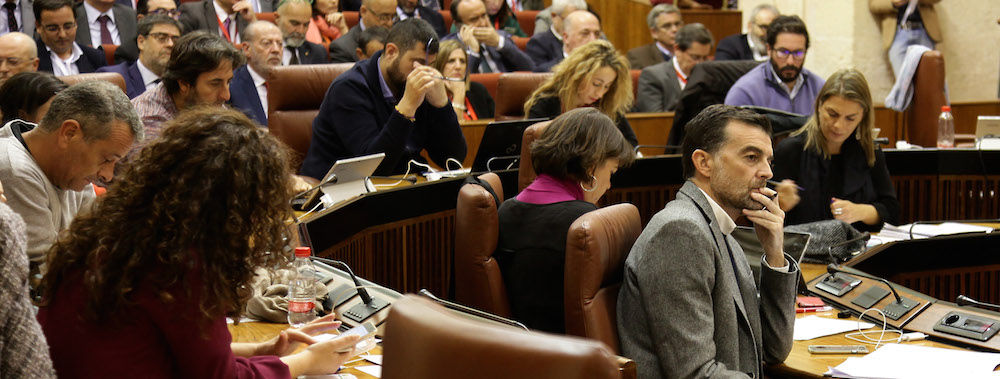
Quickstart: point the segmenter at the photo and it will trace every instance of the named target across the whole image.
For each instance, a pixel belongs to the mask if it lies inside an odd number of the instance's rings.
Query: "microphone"
[[[866,251],[867,243],[871,236],[871,232],[865,232],[858,237],[857,237],[831,245],[828,249],[828,254],[831,259],[832,263],[838,263],[841,261],[832,254],[832,249],[853,243],[862,240],[866,241],[862,248],[862,252]]]
[[[365,288],[363,288],[361,284],[353,272],[347,264],[341,261],[318,257],[312,255],[311,259],[322,262],[338,266],[345,270],[350,276],[354,282],[358,293],[365,305],[372,303],[372,299]]]
[[[896,301],[887,305],[883,310],[884,314],[893,320],[897,320],[920,302],[914,300],[901,297],[896,290],[888,280],[870,275],[857,273],[849,273],[842,270],[835,264],[828,264],[827,271],[832,275],[839,273],[854,275],[873,280],[879,281],[888,286]],[[871,288],[852,302],[864,308],[869,308],[880,299],[885,296],[884,292],[874,295],[872,299],[866,299],[871,300],[871,305],[867,306],[857,303],[863,297],[870,294]]]
[[[389,306],[388,302],[380,299],[371,297],[347,264],[341,261],[313,256],[310,256],[312,260],[334,265],[343,268],[351,277],[357,289],[357,292],[363,303],[358,304],[343,312],[343,316],[357,323],[361,323],[379,311]],[[348,298],[334,305],[331,309],[347,301]]]
[[[975,300],[964,295],[959,295],[956,299],[956,303],[960,306],[974,306],[988,309],[996,311],[1000,311],[1000,305],[990,303],[982,302]]]

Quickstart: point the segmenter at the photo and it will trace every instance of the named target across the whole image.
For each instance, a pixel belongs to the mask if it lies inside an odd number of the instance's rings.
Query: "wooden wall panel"
[[[602,23],[602,29],[610,42],[623,53],[635,47],[651,43],[652,39],[645,18],[652,7],[648,0],[587,0],[588,4],[600,16]],[[716,42],[729,35],[741,33],[742,27],[742,12],[737,10],[682,10],[681,14],[685,23],[699,22],[705,25],[712,33]]]
[[[994,176],[975,177],[971,176],[941,176],[938,181],[939,206],[940,212],[938,220],[987,219],[997,219],[1000,215],[1000,199],[996,193],[1000,187],[1000,177]]]
[[[979,267],[938,270],[894,275],[888,279],[903,286],[942,300],[954,302],[958,295],[965,295],[977,300],[996,304],[1000,302],[1000,265],[988,265]]]
[[[1000,115],[1000,100],[988,100],[984,101],[952,102],[952,113],[955,119],[955,134],[975,134],[976,119],[981,115]],[[882,129],[881,136],[889,138],[889,147],[895,147],[895,141],[907,138],[904,133],[905,119],[901,113],[886,108],[881,104],[876,104],[874,109],[875,119],[875,126]]]
[[[681,185],[672,185],[668,186],[660,186],[638,187],[619,189],[613,188],[609,190],[601,200],[600,207],[621,203],[630,203],[634,205],[638,208],[642,224],[644,227],[655,213],[663,209],[666,204],[674,198]]]
[[[913,176],[893,176],[892,181],[897,193],[897,197],[900,203],[900,225],[910,223],[916,220],[936,220],[938,201],[937,177],[930,175],[915,175]]]

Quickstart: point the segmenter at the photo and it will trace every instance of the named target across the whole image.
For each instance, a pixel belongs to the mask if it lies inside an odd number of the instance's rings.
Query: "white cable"
[[[304,218],[310,214],[315,211],[321,206],[325,203],[321,202],[323,201],[319,201],[313,208],[302,215],[297,217],[297,219],[301,219]],[[317,189],[315,190],[320,190],[318,189]]]
[[[430,169],[430,166],[425,165],[415,161],[411,159],[406,166],[406,170],[402,177],[405,179],[401,179],[396,182],[388,184],[373,184],[374,187],[392,187],[398,185],[403,182],[408,175],[410,171],[410,164],[422,165]]]
[[[451,171],[450,167],[449,167],[448,163],[453,162],[455,162],[458,166],[458,170],[464,169],[464,167],[461,162],[454,158],[448,158],[446,160],[445,171]]]
[[[903,333],[902,331],[894,329],[888,329],[887,317],[881,310],[874,308],[870,308],[862,312],[857,321],[858,332],[845,335],[846,338],[856,342],[868,344],[875,344],[875,350],[884,342],[889,342],[893,340],[897,343],[901,342]],[[866,334],[861,327],[862,320],[869,311],[874,311],[882,316],[883,325],[881,330],[872,331],[880,333],[878,339],[874,339]],[[885,333],[899,333],[899,337],[893,339],[885,340]],[[864,340],[856,337],[859,334]]]

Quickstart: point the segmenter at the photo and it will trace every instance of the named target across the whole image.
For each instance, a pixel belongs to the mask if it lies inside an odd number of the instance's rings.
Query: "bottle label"
[[[302,313],[311,311],[315,306],[312,301],[289,301],[288,306],[288,311],[295,313]]]

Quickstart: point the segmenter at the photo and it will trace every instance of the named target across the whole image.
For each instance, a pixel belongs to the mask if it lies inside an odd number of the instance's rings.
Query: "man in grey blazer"
[[[190,2],[182,3],[179,8],[180,14],[178,20],[184,28],[183,33],[187,33],[197,30],[204,30],[221,36],[231,43],[236,44],[240,42],[240,34],[249,22],[257,20],[251,4],[246,0],[203,0],[198,2]]]
[[[672,201],[653,217],[635,243],[625,263],[625,279],[620,291],[617,307],[618,328],[623,354],[637,361],[639,378],[761,378],[762,362],[779,363],[786,358],[792,347],[795,293],[799,272],[796,262],[782,252],[784,214],[778,206],[775,191],[765,187],[766,180],[772,176],[769,164],[773,155],[770,138],[770,123],[764,116],[732,106],[714,105],[705,109],[687,125],[682,160],[687,181]],[[760,288],[756,286],[751,269],[741,248],[730,234],[741,214],[753,223],[765,252],[761,266]]]
[[[4,35],[11,32],[21,32],[27,34],[28,36],[35,37],[35,18],[33,12],[33,5],[32,0],[15,0],[9,3],[13,5],[13,12],[15,16],[16,29],[13,31],[8,23],[8,10],[10,6],[6,5],[7,1],[1,2],[0,3],[5,4],[0,10],[0,35]]]
[[[135,11],[127,6],[117,3],[113,0],[86,0],[77,6],[76,15],[77,28],[76,37],[76,42],[82,46],[90,46],[96,48],[109,41],[102,41],[101,25],[99,17],[103,15],[109,16],[109,20],[106,24],[109,31],[110,44],[120,45],[127,41],[137,39],[137,16]]]
[[[364,29],[380,26],[390,30],[393,24],[393,20],[396,16],[396,10],[397,2],[394,0],[364,0],[359,11],[360,20],[358,24],[349,29],[348,33],[338,38],[329,45],[330,63],[339,63],[358,62],[358,57],[356,51],[358,47],[358,42]]]
[[[690,75],[695,65],[708,60],[710,56],[713,43],[713,37],[710,31],[700,23],[693,23],[684,26],[678,31],[674,46],[674,56],[669,60],[642,69],[638,83],[638,92],[637,101],[634,108],[635,112],[666,112],[674,110]]]

